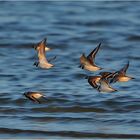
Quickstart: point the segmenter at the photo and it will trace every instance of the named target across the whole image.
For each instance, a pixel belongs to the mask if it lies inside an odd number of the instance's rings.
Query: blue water
[[[140,60],[140,2],[76,2],[72,1],[62,2],[0,2],[0,138],[32,138],[75,139],[88,138],[101,140],[102,139],[140,139],[140,94],[139,90],[140,84],[140,72],[139,74]],[[96,59],[96,63],[107,70],[118,70],[124,66],[129,59],[130,65],[127,74],[137,78],[126,83],[118,83],[111,85],[119,91],[115,93],[105,94],[100,94],[88,84],[87,80],[84,79],[84,75],[95,75],[99,72],[89,72],[78,68],[79,64],[79,58],[83,52],[87,54],[96,47],[99,42],[103,42]],[[32,65],[37,59],[37,55],[32,46],[47,37],[48,46],[54,49],[47,53],[47,58],[57,56],[56,60],[51,62],[56,66],[49,70],[42,70]],[[23,96],[23,93],[28,91],[38,91],[47,96],[47,101],[41,104],[34,103]]]

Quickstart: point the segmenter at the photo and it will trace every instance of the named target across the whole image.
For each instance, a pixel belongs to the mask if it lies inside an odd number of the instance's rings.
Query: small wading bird
[[[128,62],[121,70],[114,72],[100,72],[99,75],[95,76],[87,76],[86,78],[88,79],[88,83],[94,88],[100,92],[113,92],[117,91],[117,90],[111,87],[110,84],[110,83],[121,82],[126,82],[132,79],[133,79],[135,78],[126,75],[126,72],[129,66],[129,60]]]
[[[117,90],[113,88],[109,85],[109,80],[108,82],[107,78],[112,76],[112,73],[108,72],[105,72],[101,73],[101,75],[95,76],[87,76],[86,78],[88,79],[88,83],[94,88],[98,90],[100,92],[112,92],[117,91]]]
[[[41,41],[37,47],[38,57],[39,61],[34,63],[35,66],[38,67],[45,69],[49,69],[53,67],[54,65],[50,63],[48,63],[56,58],[56,56],[52,58],[49,60],[46,59],[45,49],[46,45],[46,39],[42,40],[44,41]]]
[[[46,99],[46,98],[42,93],[36,92],[25,92],[24,95],[26,97],[29,99],[34,102],[41,103],[40,99]]]
[[[95,57],[97,53],[98,52],[101,45],[101,43],[99,43],[99,44],[86,58],[85,54],[82,54],[81,58],[80,56],[80,63],[81,63],[79,67],[81,67],[83,69],[90,71],[97,71],[102,69],[102,68],[96,65],[95,62]]]
[[[126,75],[126,72],[129,66],[129,60],[128,63],[120,70],[114,73],[113,76],[112,81],[111,79],[110,83],[121,82],[126,82],[132,79],[136,79],[132,77]]]

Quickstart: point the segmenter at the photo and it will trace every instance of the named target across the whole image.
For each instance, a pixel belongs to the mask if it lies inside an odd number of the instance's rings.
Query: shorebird
[[[120,70],[114,73],[113,80],[112,78],[111,83],[118,82],[126,82],[132,79],[136,79],[132,77],[126,75],[126,72],[129,66],[129,60],[128,63]]]
[[[102,69],[102,68],[96,65],[95,62],[95,57],[97,53],[98,52],[101,45],[101,43],[99,43],[99,44],[86,58],[85,54],[81,54],[83,55],[80,57],[80,61],[81,65],[78,67],[82,67],[80,68],[85,69],[91,71],[97,71]]]
[[[109,84],[110,79],[108,78],[112,77],[113,73],[109,72],[100,72],[99,74],[101,75],[91,76],[86,76],[86,79],[88,79],[88,82],[91,86],[99,91],[107,92],[116,91],[116,90],[112,88]]]
[[[44,45],[45,47],[45,51],[48,51],[53,49],[48,47],[47,46],[47,38],[44,38],[43,40],[36,45],[33,46],[34,49],[38,51],[39,51],[40,46]]]
[[[46,58],[45,49],[46,44],[44,43],[45,41],[46,40],[42,41],[42,44],[41,42],[38,48],[38,57],[39,61],[34,63],[35,66],[36,64],[36,67],[40,67],[44,69],[49,69],[53,67],[54,65],[50,63],[49,62]]]
[[[99,80],[99,86],[97,88],[98,91],[101,92],[113,92],[117,91],[117,90],[111,87],[106,79],[102,78]]]
[[[24,93],[25,97],[26,97],[34,102],[41,103],[40,100],[42,98],[46,99],[46,98],[42,93],[36,92],[26,92]]]

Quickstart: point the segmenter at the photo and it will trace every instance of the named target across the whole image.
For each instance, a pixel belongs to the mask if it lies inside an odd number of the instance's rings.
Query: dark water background
[[[37,138],[70,139],[75,138],[79,139],[83,138],[85,139],[89,138],[101,140],[102,139],[140,139],[140,91],[139,93],[140,84],[140,2],[105,2],[100,2],[0,2],[0,138]],[[102,42],[102,46],[97,56],[96,61],[98,65],[107,69],[112,69],[117,70],[124,66],[129,59],[130,61],[130,66],[128,70],[128,74],[135,77],[135,80],[124,83],[119,83],[111,85],[120,91],[108,94],[100,94],[90,86],[84,78],[84,74],[93,75],[98,73],[88,72],[78,68],[80,55],[84,52],[87,54],[100,42]],[[44,70],[34,67],[33,64],[36,59],[36,53],[32,48],[32,44],[40,42],[44,37],[48,37],[48,44],[53,50],[46,55],[49,57],[57,55],[57,60],[53,62],[56,66],[50,70]],[[36,104],[25,98],[22,94],[27,91],[39,91],[43,93],[47,96],[47,101],[42,104]]]

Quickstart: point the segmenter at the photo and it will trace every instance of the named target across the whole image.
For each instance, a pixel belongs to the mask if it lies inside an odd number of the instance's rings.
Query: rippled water
[[[140,2],[0,2],[0,90],[0,138],[44,138],[65,139],[80,138],[104,139],[140,139],[140,94],[139,90],[140,84],[140,72],[139,74],[140,60]],[[103,42],[101,48],[97,55],[96,62],[99,66],[109,69],[117,70],[124,66],[129,59],[130,65],[128,70],[128,74],[135,77],[135,80],[124,83],[117,83],[112,86],[119,90],[117,93],[104,94],[100,94],[89,85],[84,77],[86,74],[91,75],[98,74],[82,70],[78,68],[80,55],[84,52],[88,54],[99,42]],[[37,59],[36,54],[32,47],[33,44],[38,42],[45,37],[48,37],[48,44],[53,50],[47,54],[48,58],[57,55],[56,61],[54,61],[55,67],[50,70],[45,70],[39,69],[33,66],[34,61]],[[43,93],[47,96],[47,101],[42,104],[36,104],[25,98],[22,94],[27,91],[39,91]]]

